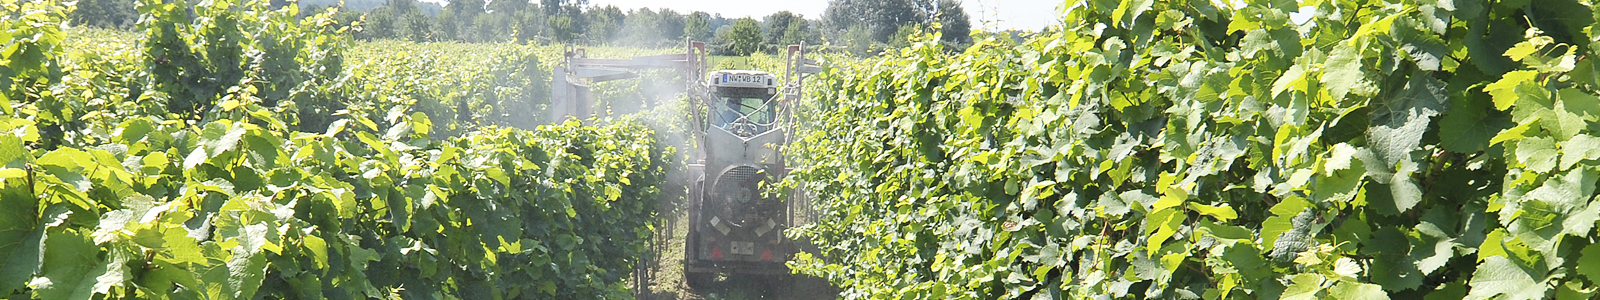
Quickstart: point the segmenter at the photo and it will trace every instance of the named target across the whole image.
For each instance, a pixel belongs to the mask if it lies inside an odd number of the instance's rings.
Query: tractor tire
[[[685,272],[684,277],[689,288],[693,290],[702,290],[708,287],[714,280],[716,274],[708,272]]]

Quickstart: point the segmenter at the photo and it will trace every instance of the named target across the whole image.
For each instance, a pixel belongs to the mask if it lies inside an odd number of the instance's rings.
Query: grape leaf
[[[1345,281],[1341,281],[1329,289],[1328,295],[1335,299],[1390,299],[1389,295],[1383,291],[1380,286],[1372,284]]]
[[[1406,54],[1406,58],[1410,59],[1421,71],[1441,71],[1441,63],[1446,57],[1448,50],[1445,42],[1433,33],[1407,25],[1405,26],[1394,26],[1391,31],[1395,39],[1401,43],[1400,49]],[[1445,30],[1435,30],[1438,34],[1443,34]]]
[[[1418,147],[1425,132],[1428,128],[1432,118],[1448,108],[1447,96],[1443,94],[1444,83],[1422,71],[1413,75],[1410,80],[1399,93],[1375,107],[1371,121],[1373,125],[1368,132],[1370,145],[1386,169],[1395,166],[1399,161],[1409,159],[1409,153]]]
[[[1329,94],[1334,101],[1342,101],[1347,93],[1364,78],[1365,74],[1362,70],[1362,57],[1357,48],[1346,43],[1339,43],[1332,51],[1323,69],[1322,81],[1328,90]]]
[[[1493,98],[1495,108],[1499,110],[1507,110],[1514,104],[1519,97],[1519,92],[1523,90],[1517,87],[1526,84],[1532,84],[1538,73],[1526,70],[1519,70],[1506,73],[1498,80],[1488,85],[1483,88],[1484,92],[1489,93]]]
[[[11,232],[0,231],[0,236],[6,239],[0,239],[0,255],[0,272],[0,294],[10,294],[23,286],[34,273],[38,272],[43,262],[42,250],[45,228],[41,226],[30,230],[26,227],[15,229],[6,229]],[[17,221],[32,226],[30,218],[11,218],[7,216],[4,218],[0,218],[0,222]],[[32,209],[11,209],[6,211],[25,212],[31,214]],[[5,206],[9,207],[25,207],[23,206]],[[20,200],[25,198],[16,197]]]
[[[1304,67],[1298,65],[1294,65],[1282,74],[1273,84],[1271,89],[1273,97],[1276,97],[1286,91],[1305,81],[1304,75],[1305,71]]]
[[[1312,273],[1302,273],[1289,278],[1290,283],[1285,290],[1281,299],[1303,299],[1310,300],[1323,298],[1318,295],[1322,290],[1322,285],[1325,280],[1322,276]]]
[[[1590,244],[1583,248],[1577,264],[1576,271],[1592,281],[1596,280],[1600,280],[1600,244]]]
[[[1580,117],[1584,120],[1590,122],[1600,121],[1600,98],[1594,95],[1579,89],[1573,88],[1566,88],[1559,91],[1557,95],[1564,110]]]
[[[94,245],[87,235],[71,229],[48,230],[44,248],[44,261],[40,275],[27,284],[34,289],[34,296],[45,299],[89,299],[94,293],[94,288],[97,283],[95,278],[107,274],[106,265],[99,257],[99,248]]]
[[[1359,251],[1375,256],[1370,265],[1369,272],[1372,282],[1380,285],[1387,291],[1400,291],[1413,289],[1421,285],[1424,276],[1411,259],[1409,254],[1413,247],[1405,234],[1394,228],[1381,228],[1376,230],[1371,239],[1363,244],[1367,246]]]
[[[1410,257],[1415,263],[1417,270],[1424,274],[1432,274],[1447,263],[1450,259],[1455,257],[1454,248],[1456,244],[1453,239],[1426,239],[1417,240],[1416,246],[1411,248]]]
[[[1475,153],[1482,150],[1505,139],[1496,139],[1498,133],[1514,125],[1505,113],[1491,113],[1491,102],[1479,97],[1451,97],[1452,109],[1447,110],[1439,122],[1440,145],[1446,150],[1461,153]]]
[[[1484,259],[1472,276],[1470,283],[1471,289],[1466,299],[1482,299],[1495,298],[1519,300],[1524,299],[1543,299],[1549,288],[1542,281],[1542,276],[1536,276],[1533,271],[1505,257],[1499,256],[1493,256]]]
[[[1513,157],[1521,166],[1530,171],[1543,173],[1551,171],[1558,166],[1558,159],[1561,157],[1555,141],[1551,139],[1542,137],[1529,137],[1521,140],[1516,143],[1516,149]]]

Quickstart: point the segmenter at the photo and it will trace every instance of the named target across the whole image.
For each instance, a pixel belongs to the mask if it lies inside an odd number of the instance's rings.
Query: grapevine
[[[64,299],[443,298],[478,299],[529,298],[626,298],[631,295],[625,282],[638,259],[646,254],[662,182],[673,155],[642,122],[625,117],[590,126],[577,121],[538,125],[516,124],[501,116],[516,101],[536,101],[519,89],[502,90],[506,98],[437,97],[443,88],[423,79],[435,74],[391,72],[382,77],[356,72],[366,64],[346,61],[347,37],[327,12],[299,19],[293,5],[275,9],[260,2],[209,1],[190,8],[151,0],[140,2],[141,21],[134,46],[116,42],[129,34],[67,29],[63,22],[71,7],[52,1],[0,1],[7,35],[0,90],[0,226],[0,298]],[[506,54],[524,62],[462,81],[511,83],[537,81],[535,58]],[[467,119],[455,111],[392,95],[434,95],[441,104],[467,103]],[[69,34],[108,34],[110,40],[69,36]]]
[[[843,286],[847,298],[940,299],[1059,299],[1063,298],[1298,299],[1499,299],[1592,298],[1600,284],[1595,178],[1600,169],[1594,136],[1600,89],[1590,56],[1596,36],[1594,3],[1573,1],[1169,1],[1068,1],[1059,26],[1021,39],[991,38],[951,55],[931,35],[891,56],[826,71],[824,87],[789,151],[803,166],[786,183],[816,198],[821,221],[787,233],[818,243],[821,253],[792,260],[791,267]]]

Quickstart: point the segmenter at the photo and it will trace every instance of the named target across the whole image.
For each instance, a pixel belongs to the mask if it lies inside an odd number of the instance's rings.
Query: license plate
[[[754,242],[749,242],[731,241],[730,252],[736,255],[755,255],[754,248]]]
[[[742,83],[763,84],[765,83],[762,77],[760,76],[737,74],[728,74],[724,79],[725,82],[732,83]]]

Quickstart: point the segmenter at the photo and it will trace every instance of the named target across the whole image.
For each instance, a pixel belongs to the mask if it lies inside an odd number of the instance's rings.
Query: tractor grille
[[[762,198],[759,185],[766,178],[757,168],[749,166],[738,166],[723,173],[717,181],[714,198],[719,206],[712,210],[716,213],[723,216],[736,227],[751,228],[760,222],[765,220],[763,216],[775,213],[770,201]]]

